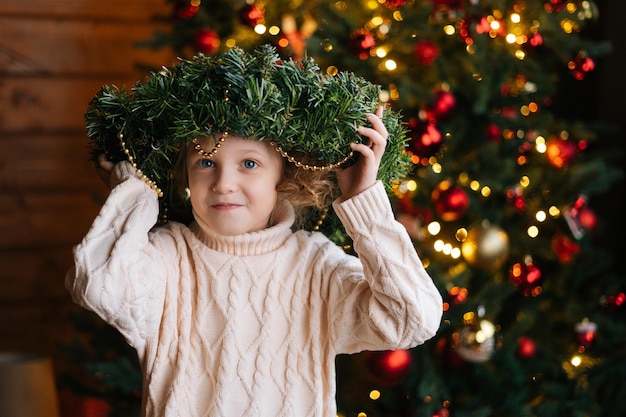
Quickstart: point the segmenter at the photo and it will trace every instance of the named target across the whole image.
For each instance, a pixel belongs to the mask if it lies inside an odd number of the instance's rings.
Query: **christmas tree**
[[[585,82],[599,58],[611,52],[611,44],[585,36],[598,20],[598,8],[591,0],[440,0],[268,1],[188,0],[171,2],[172,15],[158,17],[171,23],[171,31],[158,33],[139,47],[173,48],[179,56],[188,58],[199,51],[209,56],[235,46],[245,49],[271,42],[283,56],[297,59],[311,55],[327,74],[350,70],[382,86],[381,102],[403,114],[410,139],[408,149],[414,168],[394,189],[393,199],[398,219],[406,226],[429,273],[444,296],[444,318],[438,334],[424,345],[408,351],[370,352],[338,358],[338,408],[341,416],[420,416],[435,417],[532,416],[626,416],[626,383],[626,278],[614,268],[611,254],[599,244],[599,219],[593,207],[594,199],[622,177],[615,150],[602,146],[599,139],[609,126],[568,118],[561,88]]]

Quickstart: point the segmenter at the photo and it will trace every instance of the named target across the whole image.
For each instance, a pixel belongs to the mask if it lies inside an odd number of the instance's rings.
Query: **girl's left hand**
[[[338,183],[342,193],[340,200],[344,201],[356,195],[374,185],[376,181],[381,159],[386,147],[387,141],[388,133],[382,121],[383,107],[379,106],[374,114],[367,115],[367,121],[371,123],[372,127],[358,126],[357,132],[369,139],[359,144],[355,143],[351,144],[351,149],[355,152],[361,153],[355,164],[347,168],[337,171],[337,175]]]

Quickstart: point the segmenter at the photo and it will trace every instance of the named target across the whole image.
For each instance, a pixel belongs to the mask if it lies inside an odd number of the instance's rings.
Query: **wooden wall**
[[[88,102],[102,84],[129,86],[146,75],[145,67],[156,68],[174,62],[172,51],[137,48],[134,42],[151,38],[159,24],[153,19],[156,14],[167,14],[171,6],[163,0],[1,0],[0,5],[0,351],[38,352],[54,356],[58,354],[57,347],[73,331],[67,314],[76,309],[64,287],[64,274],[71,264],[71,249],[85,234],[107,193],[88,161],[87,142],[83,116]]]

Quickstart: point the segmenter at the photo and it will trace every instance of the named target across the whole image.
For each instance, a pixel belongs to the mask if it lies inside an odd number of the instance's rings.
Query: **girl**
[[[74,248],[75,264],[65,281],[76,302],[93,311],[120,331],[137,351],[143,372],[143,415],[147,417],[240,416],[335,416],[335,355],[366,350],[407,349],[421,344],[436,334],[442,314],[441,297],[421,263],[405,229],[394,218],[385,187],[377,177],[389,138],[381,106],[372,114],[363,114],[365,123],[354,130],[363,140],[348,147],[359,156],[351,166],[334,169],[336,177],[324,169],[301,169],[278,143],[232,130],[203,136],[181,147],[179,160],[171,170],[173,195],[181,195],[184,188],[193,219],[188,224],[172,221],[155,227],[160,211],[158,187],[137,168],[136,159],[113,163],[100,157],[100,169],[110,174],[111,193],[83,241]],[[357,256],[350,255],[321,233],[293,229],[300,208],[311,205],[323,207],[327,198],[336,196],[336,184],[340,193],[332,207],[351,238]],[[130,146],[122,140],[123,150]]]

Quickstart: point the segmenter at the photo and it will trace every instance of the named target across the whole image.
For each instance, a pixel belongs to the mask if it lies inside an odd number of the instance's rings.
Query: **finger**
[[[97,167],[109,172],[113,170],[115,164],[107,159],[105,154],[99,154],[97,158]]]
[[[368,146],[373,147],[375,146],[384,148],[386,145],[386,132],[381,133],[377,130],[373,128],[369,128],[364,126],[360,126],[357,131],[357,132],[368,139],[364,141]]]
[[[367,120],[371,123],[373,129],[381,135],[384,140],[386,140],[388,133],[384,124],[381,117],[382,113],[380,117],[378,114],[372,114],[367,116]],[[377,113],[381,113],[383,111],[381,110],[377,110]]]

